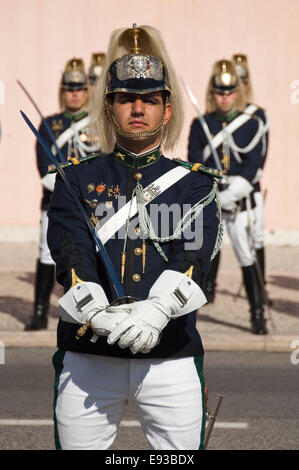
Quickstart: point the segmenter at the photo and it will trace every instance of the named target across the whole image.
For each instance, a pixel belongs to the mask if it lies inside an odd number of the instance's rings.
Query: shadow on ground
[[[235,330],[247,332],[250,331],[249,328],[229,322],[228,322],[214,318],[209,315],[199,314],[197,314],[197,319],[198,321],[207,322],[217,325],[217,324],[223,326],[230,328],[237,329]]]
[[[29,272],[27,272],[17,277],[17,280],[30,284],[33,288],[34,290],[35,281],[35,273]],[[62,286],[55,282],[54,288],[52,292],[52,294],[56,295],[57,297],[61,297],[63,294],[63,290]],[[33,289],[32,292],[32,296],[34,296],[34,291]]]
[[[291,289],[293,289],[297,291],[299,290],[299,279],[294,277],[284,276],[279,276],[271,275],[269,278],[268,284],[274,285],[280,287]]]
[[[0,311],[8,314],[15,318],[19,321],[24,324],[28,323],[33,313],[33,302],[24,299],[19,297],[7,296],[2,296],[0,299]],[[58,308],[50,304],[49,316],[54,318],[58,318]]]

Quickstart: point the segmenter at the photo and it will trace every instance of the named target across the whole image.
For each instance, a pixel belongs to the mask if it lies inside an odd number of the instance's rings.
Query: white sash
[[[62,148],[68,140],[76,134],[80,130],[88,125],[90,121],[90,116],[86,116],[86,117],[73,124],[68,128],[57,138],[56,143],[58,148]],[[52,145],[51,149],[53,154],[56,155],[56,149],[54,145]]]
[[[241,114],[235,119],[225,127],[225,132],[233,133],[234,132],[252,117],[252,115],[258,108],[256,105],[252,104],[245,109],[244,113]],[[213,148],[217,149],[217,147],[223,143],[224,135],[223,130],[216,134],[213,138],[211,142],[213,146]],[[203,160],[204,162],[210,157],[211,153],[211,149],[210,144],[207,144],[203,151]]]
[[[97,232],[97,234],[103,244],[104,245],[114,234],[118,232],[125,223],[129,216],[132,217],[137,214],[137,202],[135,196],[131,202],[131,200],[127,203],[106,222]],[[144,189],[144,195],[149,193],[151,187],[159,188],[159,191],[152,197],[147,199],[146,205],[163,192],[189,173],[190,173],[190,170],[180,166],[179,166],[164,174]]]

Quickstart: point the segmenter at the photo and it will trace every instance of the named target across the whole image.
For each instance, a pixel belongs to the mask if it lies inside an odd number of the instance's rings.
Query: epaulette
[[[258,109],[256,110],[262,110],[260,111],[266,112],[266,109],[263,107],[255,103],[250,103],[253,104],[256,106],[257,106]]]
[[[203,164],[199,163],[193,163],[179,159],[174,158],[173,161],[186,168],[190,170],[191,171],[198,171],[202,173],[206,174],[212,177],[219,178],[219,179],[223,178],[223,174],[222,171],[217,169],[205,167]]]
[[[100,156],[100,154],[95,152],[94,152],[85,157],[83,157],[79,159],[75,157],[71,158],[64,163],[59,163],[59,167],[63,169],[70,166],[79,165],[79,164],[87,162],[96,158]],[[48,166],[48,173],[53,173],[57,172],[57,167],[53,164]]]

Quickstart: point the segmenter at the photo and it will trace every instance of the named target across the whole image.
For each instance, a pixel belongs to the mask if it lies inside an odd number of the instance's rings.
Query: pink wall
[[[23,109],[37,126],[39,122],[38,115],[15,81],[20,79],[36,100],[45,116],[58,110],[57,91],[61,71],[68,59],[75,55],[83,57],[88,67],[92,52],[105,51],[111,31],[117,28],[131,26],[133,22],[155,26],[161,31],[178,73],[184,77],[199,100],[202,112],[207,81],[214,61],[225,57],[229,59],[232,53],[241,52],[248,55],[256,102],[267,110],[271,123],[271,144],[263,184],[268,189],[266,207],[266,228],[270,230],[299,230],[297,205],[299,197],[299,135],[296,125],[299,121],[299,95],[291,87],[292,83],[299,88],[298,48],[299,40],[299,0],[215,0],[209,3],[205,0],[130,0],[126,2],[114,0],[0,0],[0,79],[5,85],[5,103],[0,104],[0,118],[2,130],[2,138],[0,144],[0,226],[37,226],[39,221],[40,185],[35,163],[34,148],[34,137],[19,114],[19,109]],[[186,117],[184,130],[179,144],[173,155],[185,159],[190,122],[194,116],[194,111],[185,94]]]

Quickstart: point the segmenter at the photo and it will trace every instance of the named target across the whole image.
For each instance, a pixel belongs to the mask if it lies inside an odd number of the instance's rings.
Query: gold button
[[[142,253],[142,249],[138,247],[134,249],[134,254],[137,255],[141,255]]]
[[[142,174],[139,172],[137,172],[134,176],[135,180],[140,181],[142,177]]]
[[[136,234],[140,234],[140,229],[141,228],[137,227],[135,229]]]
[[[141,278],[142,277],[138,274],[134,274],[133,276],[133,280],[136,282],[139,282]]]

